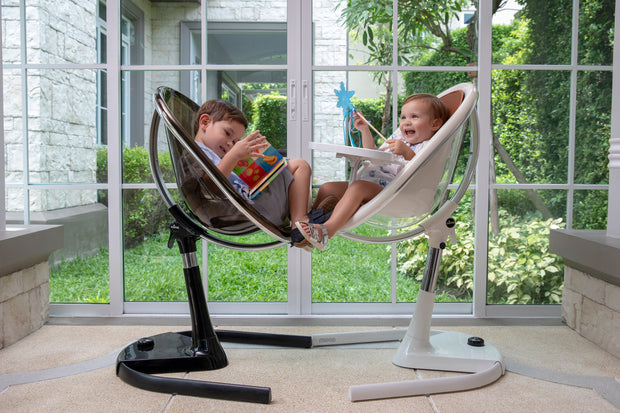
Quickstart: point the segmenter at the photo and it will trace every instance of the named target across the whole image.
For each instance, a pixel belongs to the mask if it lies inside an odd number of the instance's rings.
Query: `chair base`
[[[209,348],[208,352],[201,351],[197,352],[192,350],[192,343],[191,332],[181,332],[177,333],[165,333],[137,340],[125,348],[117,357],[116,375],[128,384],[144,390],[164,393],[268,404],[271,400],[271,388],[233,384],[182,379],[157,376],[151,374],[191,371],[215,370],[227,366],[228,362],[225,354],[219,344]]]
[[[141,389],[156,392],[236,401],[268,404],[271,400],[271,389],[267,387],[204,381],[173,378],[152,375],[164,373],[214,370],[226,367],[228,363],[227,357],[218,340],[231,342],[301,348],[311,348],[311,337],[249,332],[241,332],[222,330],[206,343],[207,350],[193,350],[192,331],[165,333],[139,339],[124,348],[117,358],[116,375],[128,384]]]
[[[498,350],[494,346],[484,343],[482,339],[458,332],[450,332],[431,330],[429,342],[422,344],[415,342],[411,335],[406,334],[393,360],[394,364],[407,368],[474,373],[465,375],[419,380],[413,380],[352,386],[349,390],[349,396],[352,401],[373,400],[380,399],[423,395],[470,390],[484,386],[494,382],[500,378],[505,372],[503,358]]]
[[[393,359],[393,364],[407,368],[475,373],[486,369],[498,362],[503,365],[503,357],[497,348],[487,343],[481,342],[482,339],[458,332],[448,331],[431,330],[428,344],[416,346],[413,339],[410,335],[406,335]]]
[[[472,373],[467,375],[453,377],[351,386],[349,392],[351,401],[392,398],[469,390],[487,385],[499,379],[505,372],[503,358],[500,352],[492,345],[485,343],[483,339],[458,332],[431,330],[432,311],[436,294],[420,289],[415,311],[410,324],[393,359],[395,365],[407,368]]]

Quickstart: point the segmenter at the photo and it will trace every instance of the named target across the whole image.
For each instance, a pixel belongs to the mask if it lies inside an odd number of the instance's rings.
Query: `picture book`
[[[286,168],[287,161],[273,146],[269,145],[262,153],[264,157],[250,158],[238,161],[236,166],[233,168],[233,172],[241,178],[250,188],[250,197],[254,198],[263,190],[264,190],[275,177]]]

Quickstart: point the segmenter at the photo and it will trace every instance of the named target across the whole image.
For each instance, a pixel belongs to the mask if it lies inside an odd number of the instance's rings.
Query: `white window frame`
[[[73,68],[98,70],[107,72],[108,118],[108,150],[116,155],[110,157],[108,183],[104,185],[71,185],[70,189],[105,189],[109,190],[110,303],[101,305],[79,304],[51,304],[50,313],[57,316],[86,316],[91,315],[117,317],[154,313],[187,314],[187,303],[123,303],[121,200],[122,182],[120,168],[121,104],[122,62],[118,46],[121,42],[119,11],[121,7],[121,0],[107,0],[107,62],[103,64],[79,65],[42,65],[25,63],[5,65],[7,69],[22,70],[22,90],[27,92],[26,71],[31,68],[44,69],[69,66]],[[225,313],[238,320],[262,319],[266,322],[302,322],[309,317],[323,319],[327,322],[388,322],[409,318],[410,313],[402,313],[392,304],[367,305],[361,304],[326,305],[311,303],[311,267],[309,255],[292,249],[288,256],[289,277],[288,288],[289,300],[285,303],[209,303],[215,318],[226,319]],[[300,2],[289,0],[288,17],[289,26],[288,63],[282,66],[256,66],[256,69],[288,70],[288,133],[300,137],[289,142],[289,155],[310,161],[311,154],[307,146],[312,134],[312,99],[303,88],[312,88],[312,70],[369,70],[363,67],[312,67],[312,2]],[[478,163],[476,191],[476,246],[487,245],[488,221],[488,189],[513,188],[509,185],[490,185],[488,166],[493,153],[490,145],[491,105],[491,71],[495,69],[554,70],[556,66],[504,66],[491,64],[491,22],[492,12],[490,2],[481,1],[479,5],[479,64],[478,68],[479,110],[482,142]],[[489,318],[558,319],[559,306],[490,306],[486,304],[486,285],[487,255],[486,248],[477,247],[475,253],[474,299],[470,309],[436,305],[436,318],[456,320]],[[613,69],[611,145],[610,156],[609,211],[617,211],[620,206],[620,147],[618,143],[620,134],[620,35],[620,2],[616,1],[615,40]],[[24,223],[29,224],[28,194],[32,188],[25,173],[24,182],[17,184],[7,184],[6,188],[21,188],[24,192]],[[620,217],[609,212],[608,234],[620,239]],[[202,55],[206,55],[206,2],[202,0],[201,11]],[[569,200],[576,189],[601,189],[601,186],[576,185],[568,182]],[[558,189],[558,185],[519,185],[514,188]],[[395,67],[388,70],[453,70],[456,68],[422,68]],[[589,70],[573,59],[567,69],[576,74],[578,70]],[[22,56],[26,56],[25,29],[22,23]],[[197,69],[205,79],[207,65],[198,65]],[[25,22],[25,1],[20,1],[21,17]],[[58,188],[51,185],[37,185],[36,190]],[[148,67],[153,70],[171,70],[170,66]],[[27,104],[24,108],[24,124],[27,132]],[[574,108],[576,95],[572,92],[570,105]],[[576,36],[577,20],[573,20],[573,36]],[[265,316],[250,317],[251,312],[257,312]],[[574,125],[570,126],[571,139],[574,139]],[[299,27],[299,32],[290,32],[290,27]],[[200,94],[207,95],[204,83]],[[5,158],[1,158],[0,165],[4,169]],[[458,315],[462,310],[466,316]],[[574,0],[574,7],[580,3]],[[25,164],[27,172],[27,152]]]

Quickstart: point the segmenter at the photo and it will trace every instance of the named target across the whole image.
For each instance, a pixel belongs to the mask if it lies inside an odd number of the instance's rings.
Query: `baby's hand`
[[[414,151],[404,142],[398,139],[388,139],[385,143],[383,150],[389,149],[393,154],[401,155],[407,159],[411,159],[414,155]]]
[[[354,127],[359,130],[363,130],[364,129],[369,130],[369,127],[362,113],[358,111],[356,111],[353,115],[352,119],[353,121]]]

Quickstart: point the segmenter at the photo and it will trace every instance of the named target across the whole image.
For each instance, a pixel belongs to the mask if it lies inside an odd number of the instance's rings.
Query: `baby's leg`
[[[310,192],[311,172],[311,167],[305,160],[298,158],[288,160],[287,167],[292,174],[294,178],[288,189],[288,195],[291,223],[298,221],[308,221],[308,216],[307,216]]]
[[[333,237],[337,231],[341,229],[348,220],[353,216],[360,206],[374,198],[384,187],[369,181],[358,180],[352,183],[346,190],[340,199],[332,213],[331,217],[324,224],[328,232],[329,238]]]
[[[333,195],[340,199],[341,199],[348,187],[348,182],[344,181],[335,181],[333,182],[327,182],[321,185],[317,194],[317,196],[312,205],[312,209],[316,208],[328,195]]]

